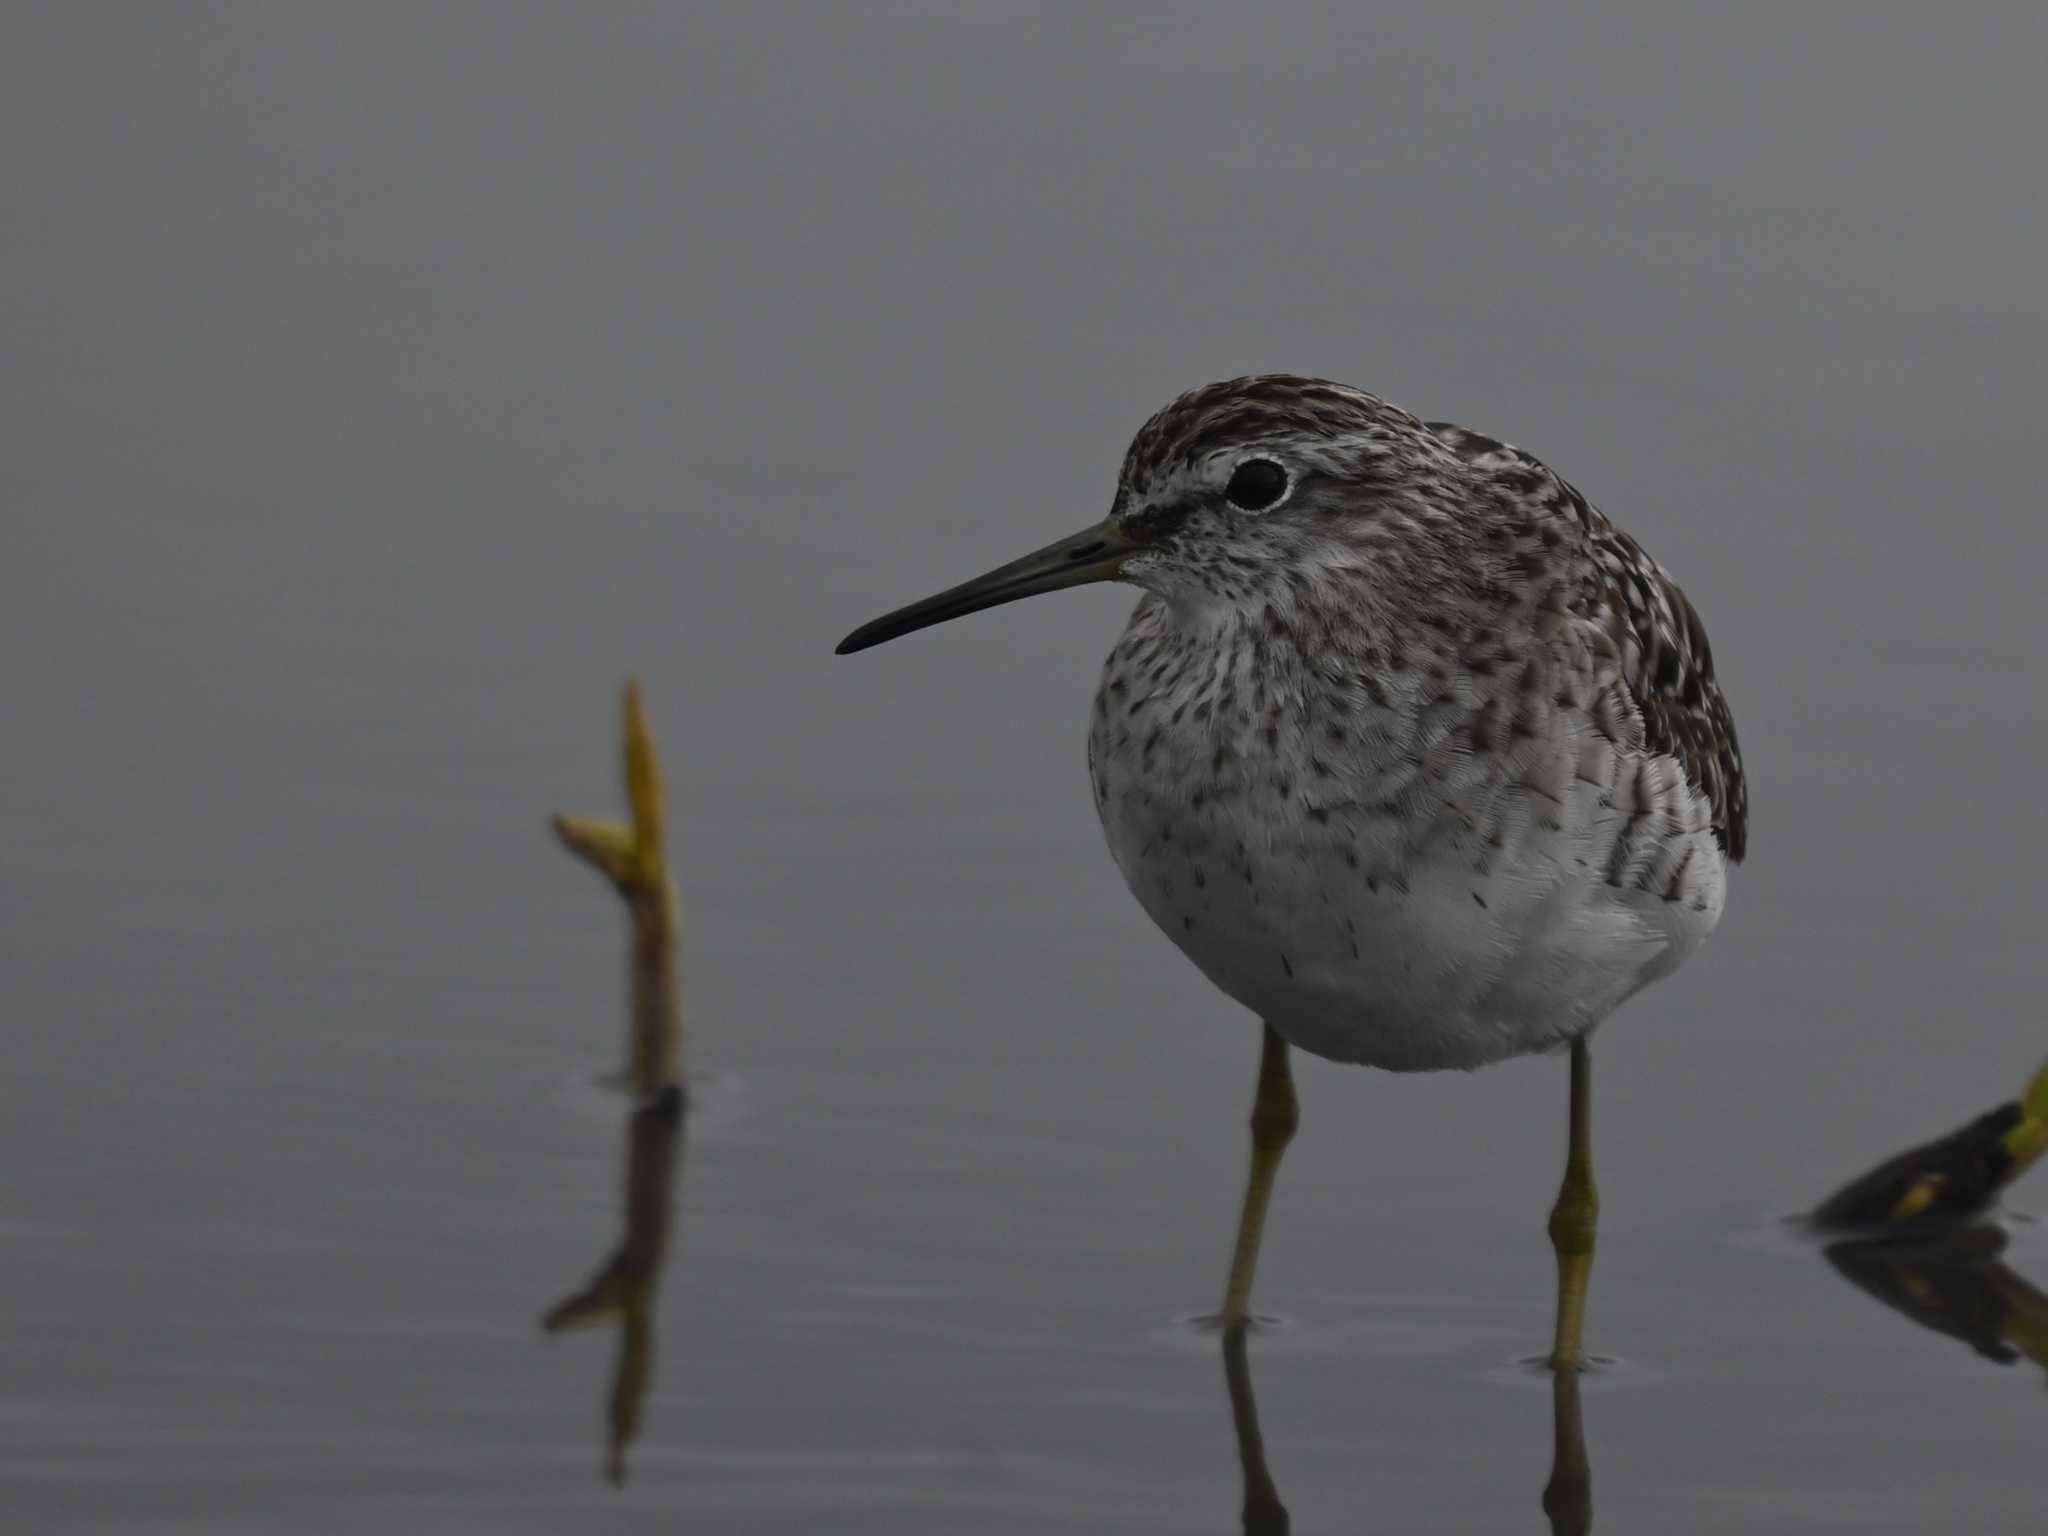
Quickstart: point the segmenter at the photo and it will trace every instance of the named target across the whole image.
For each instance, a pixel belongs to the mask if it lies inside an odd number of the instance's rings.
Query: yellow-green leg
[[[1286,1043],[1269,1024],[1264,1026],[1260,1068],[1250,1124],[1252,1149],[1250,1169],[1222,1311],[1216,1321],[1225,1329],[1243,1326],[1249,1319],[1249,1301],[1269,1199],[1281,1159],[1297,1128],[1299,1115]]]
[[[1568,1157],[1561,1186],[1547,1226],[1558,1264],[1557,1312],[1554,1344],[1550,1362],[1555,1371],[1576,1372],[1584,1364],[1583,1325],[1586,1294],[1594,1255],[1599,1195],[1593,1178],[1591,1152],[1590,1057],[1584,1038],[1573,1041],[1570,1050],[1570,1124]]]

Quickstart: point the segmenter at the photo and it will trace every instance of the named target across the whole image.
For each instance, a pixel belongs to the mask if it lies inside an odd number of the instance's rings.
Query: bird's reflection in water
[[[1268,1468],[1248,1359],[1245,1323],[1239,1323],[1222,1330],[1222,1345],[1226,1381],[1243,1480],[1242,1527],[1245,1536],[1286,1536],[1291,1528],[1290,1517]]]
[[[1242,1475],[1241,1519],[1244,1536],[1290,1536],[1291,1520],[1268,1464],[1249,1363],[1246,1326],[1240,1324],[1225,1329],[1222,1336],[1224,1370]],[[1553,1536],[1585,1536],[1592,1528],[1591,1476],[1580,1401],[1580,1374],[1576,1369],[1551,1372],[1553,1419],[1553,1454],[1551,1472],[1540,1501]]]
[[[1987,1223],[1924,1235],[1875,1237],[1833,1242],[1822,1251],[1833,1268],[1855,1286],[1918,1325],[1957,1340],[1985,1358],[2006,1365],[2027,1358],[2048,1370],[2048,1296],[2011,1270],[2001,1259],[2008,1242],[2005,1232]]]
[[[589,1284],[548,1311],[541,1326],[550,1333],[617,1323],[619,1344],[608,1400],[607,1476],[615,1484],[625,1481],[627,1450],[637,1435],[654,1371],[656,1302],[660,1275],[669,1245],[675,1192],[681,1164],[683,1092],[673,1085],[646,1098],[629,1118],[625,1151],[625,1229],[623,1239]]]
[[[1553,1536],[1583,1536],[1592,1530],[1591,1468],[1585,1443],[1578,1371],[1556,1371],[1552,1377],[1553,1417],[1553,1456],[1550,1476],[1540,1500]]]

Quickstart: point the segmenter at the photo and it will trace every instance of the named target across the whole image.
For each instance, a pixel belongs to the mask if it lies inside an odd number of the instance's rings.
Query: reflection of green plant
[[[1909,1226],[1923,1228],[1950,1225],[1982,1212],[2005,1187],[2048,1151],[2048,1065],[2043,1065],[2019,1099],[1989,1111],[1954,1132],[1897,1154],[1835,1192],[1813,1212],[1814,1225],[1837,1230]]]
[[[1989,1278],[2004,1305],[2004,1336],[2013,1347],[2044,1369],[2048,1369],[2048,1296],[2002,1265],[1996,1266]]]
[[[608,1476],[616,1483],[625,1480],[625,1450],[638,1435],[644,1402],[653,1380],[655,1293],[668,1246],[675,1184],[680,1168],[682,1093],[674,1085],[644,1102],[630,1118],[626,1151],[626,1231],[621,1243],[585,1288],[552,1307],[541,1322],[545,1332],[556,1333],[616,1323],[622,1331],[609,1398]]]
[[[1831,1265],[1860,1289],[1918,1325],[1963,1342],[1982,1357],[2007,1365],[2025,1356],[2048,1369],[2048,1298],[2002,1262],[2008,1238],[1994,1226],[1977,1224],[1931,1233],[1870,1237],[1835,1243],[1823,1250]]]

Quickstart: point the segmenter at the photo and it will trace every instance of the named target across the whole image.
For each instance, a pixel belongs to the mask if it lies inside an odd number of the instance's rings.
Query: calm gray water
[[[1598,1531],[2038,1531],[2048,1504],[2042,1368],[1992,1361],[1871,1301],[1777,1223],[1874,1158],[2009,1096],[2043,1055],[2041,421],[2048,328],[2044,14],[1797,7],[1661,22],[1632,7],[1572,13],[870,8],[134,6],[17,7],[1,47],[1,945],[8,1046],[0,1113],[0,1505],[18,1531],[1235,1531],[1241,1478],[1218,1347],[1178,1322],[1215,1301],[1240,1182],[1256,1030],[1149,928],[1098,844],[1081,762],[1088,692],[1128,599],[1101,588],[1002,610],[847,661],[828,653],[851,624],[1100,516],[1129,432],[1180,388],[1257,368],[1327,373],[1546,455],[1678,572],[1710,623],[1753,775],[1753,851],[1709,950],[1613,1023],[1597,1049],[1602,1231],[1583,1406]],[[1289,1321],[1250,1348],[1266,1456],[1297,1531],[1539,1531],[1553,1440],[1549,1385],[1511,1363],[1544,1344],[1553,1267],[1541,1228],[1563,1149],[1565,1069],[1554,1059],[1414,1080],[1302,1062],[1304,1129],[1283,1170],[1259,1300]],[[699,1091],[660,1302],[658,1375],[624,1489],[600,1479],[609,1337],[537,1331],[617,1238],[622,1107],[594,1086],[622,1031],[621,923],[610,897],[546,839],[544,814],[614,805],[616,685],[637,670],[669,761]],[[2048,1287],[2048,1228],[2018,1224],[2005,1262]]]

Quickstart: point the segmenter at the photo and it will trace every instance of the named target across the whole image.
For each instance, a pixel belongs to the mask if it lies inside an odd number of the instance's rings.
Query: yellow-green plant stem
[[[627,1054],[627,1081],[636,1095],[652,1095],[682,1081],[682,1010],[676,958],[681,926],[679,898],[667,871],[665,845],[665,800],[659,763],[636,682],[628,681],[624,701],[623,760],[632,821],[630,825],[559,815],[553,822],[558,837],[570,851],[608,877],[627,906],[631,927],[631,1025]]]

